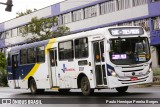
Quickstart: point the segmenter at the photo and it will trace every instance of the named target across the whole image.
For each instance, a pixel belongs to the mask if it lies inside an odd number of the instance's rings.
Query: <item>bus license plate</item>
[[[131,77],[131,81],[135,81],[139,79],[136,77]]]

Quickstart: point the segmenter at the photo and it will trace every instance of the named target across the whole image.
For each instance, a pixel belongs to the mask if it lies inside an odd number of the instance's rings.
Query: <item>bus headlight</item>
[[[149,72],[152,72],[152,69],[150,67]]]
[[[151,68],[150,68],[149,67],[148,74],[153,71],[152,70]]]
[[[112,76],[116,77],[118,75],[114,72],[110,73],[112,74]]]
[[[115,71],[108,68],[109,73],[110,71],[111,76],[112,76],[116,77],[117,75]]]
[[[152,69],[150,67],[149,69],[145,75],[148,75],[151,71],[152,73]]]

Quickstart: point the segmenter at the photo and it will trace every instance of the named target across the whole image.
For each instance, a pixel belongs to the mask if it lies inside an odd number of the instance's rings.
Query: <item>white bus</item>
[[[81,89],[83,95],[89,95],[94,92],[95,89],[115,88],[118,92],[122,93],[127,91],[128,86],[140,84],[148,83],[152,82],[153,78],[153,73],[151,69],[152,62],[151,61],[151,56],[149,44],[149,39],[147,34],[142,27],[132,27],[126,26],[124,27],[117,27],[101,28],[93,30],[78,33],[56,38],[51,39],[12,47],[7,50],[7,60],[8,82],[9,86],[16,89],[30,89],[32,94],[43,92],[47,89],[56,89],[61,92],[68,92],[72,89]]]

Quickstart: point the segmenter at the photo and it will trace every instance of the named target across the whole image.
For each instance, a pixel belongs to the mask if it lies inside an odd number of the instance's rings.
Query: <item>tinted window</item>
[[[45,50],[44,46],[40,47],[37,47],[37,62],[45,62]]]
[[[29,48],[28,51],[28,63],[36,63],[36,55],[35,52],[36,54],[35,48]]]
[[[27,49],[24,49],[20,51],[20,64],[26,64],[27,60]]]
[[[73,41],[68,41],[60,43],[59,44],[59,58],[60,60],[71,59],[74,57],[73,52]]]
[[[86,38],[83,38],[75,40],[75,57],[77,58],[81,58],[89,56],[88,55],[88,39]]]

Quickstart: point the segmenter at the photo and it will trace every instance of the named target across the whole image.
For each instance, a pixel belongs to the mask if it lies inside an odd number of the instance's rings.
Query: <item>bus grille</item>
[[[128,72],[133,72],[140,71],[144,70],[144,66],[142,65],[138,65],[134,66],[130,66],[122,67],[122,72],[125,72],[123,73]]]
[[[145,82],[149,76],[144,76],[146,77],[138,77],[138,79],[134,81],[131,80],[131,78],[122,78],[124,79],[120,78],[117,80],[121,81],[122,84],[129,84],[136,83]]]

